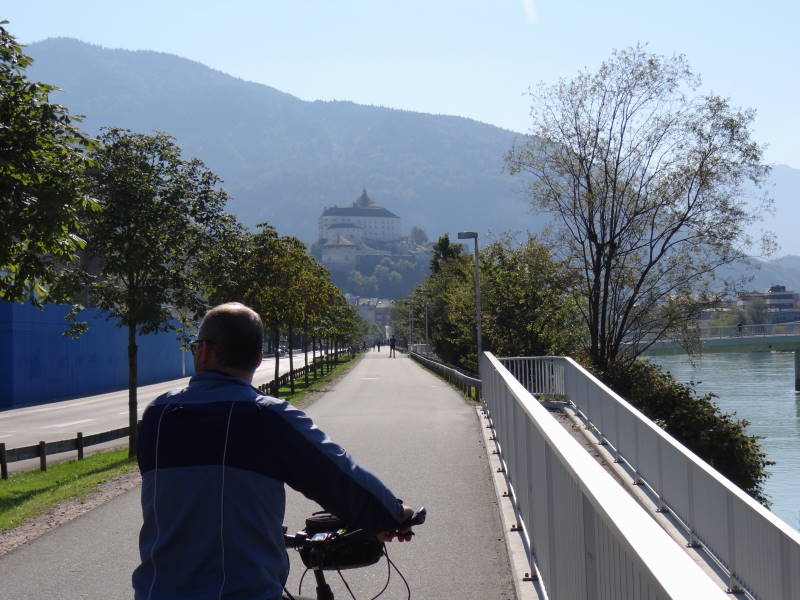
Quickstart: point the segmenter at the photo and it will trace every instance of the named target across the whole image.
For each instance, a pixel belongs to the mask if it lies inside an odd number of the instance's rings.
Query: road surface
[[[420,600],[513,600],[514,593],[497,503],[477,415],[451,387],[404,356],[392,360],[385,353],[368,352],[349,374],[334,384],[307,410],[320,427],[387,483],[406,503],[428,507],[428,520],[410,544],[389,544],[390,555],[411,585],[413,598]],[[66,600],[92,598],[114,599],[131,598],[130,573],[137,563],[136,538],[141,521],[137,488],[0,558],[0,577],[3,600]],[[387,573],[384,562],[369,568],[343,572],[357,599],[373,597],[382,587]],[[316,505],[290,490],[285,522],[296,531]],[[404,600],[408,595],[395,573],[383,600]],[[295,592],[302,568],[297,556],[291,556],[290,591]],[[337,598],[349,598],[335,572],[329,578]],[[313,592],[313,576],[306,577],[304,594]]]

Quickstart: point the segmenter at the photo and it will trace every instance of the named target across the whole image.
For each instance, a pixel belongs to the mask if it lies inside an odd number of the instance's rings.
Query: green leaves
[[[238,300],[258,311],[268,332],[285,332],[290,328],[315,337],[331,337],[348,338],[354,330],[360,331],[360,324],[351,314],[341,293],[331,282],[329,272],[312,258],[301,241],[291,236],[281,236],[269,223],[260,223],[257,232],[242,239],[242,250],[236,260],[232,254],[225,280],[219,281],[212,295],[214,303]]]
[[[92,298],[96,304],[122,325],[134,325],[143,333],[171,328],[176,309],[197,319],[206,308],[204,269],[216,260],[215,243],[230,243],[225,234],[239,231],[229,215],[224,212],[227,195],[215,186],[219,180],[197,160],[184,161],[173,139],[165,134],[144,135],[117,128],[107,128],[99,137],[100,144],[92,154],[96,166],[92,178],[92,190],[104,209],[89,216],[89,235],[85,250],[87,256],[96,258],[100,265],[92,287]]]
[[[53,289],[63,274],[65,265],[72,261],[81,246],[85,227],[84,214],[97,206],[86,192],[84,172],[92,164],[86,155],[93,145],[72,123],[74,119],[63,106],[49,102],[48,95],[55,87],[30,81],[25,76],[24,70],[32,62],[9,32],[0,25],[0,299],[10,301],[27,301],[39,305],[51,297]]]

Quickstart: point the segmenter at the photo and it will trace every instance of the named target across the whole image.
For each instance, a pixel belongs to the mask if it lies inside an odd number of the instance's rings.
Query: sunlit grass
[[[316,379],[311,372],[308,378],[308,384],[306,387],[305,378],[301,376],[295,380],[295,391],[293,394],[289,385],[281,387],[277,395],[279,398],[284,399],[293,404],[297,404],[301,402],[308,393],[322,391],[327,383],[334,379],[345,372],[354,365],[360,357],[359,355],[352,359],[347,355],[339,357],[339,363],[330,371],[326,371],[324,376],[319,368]]]
[[[49,465],[47,471],[34,470],[10,475],[8,480],[0,480],[0,530],[10,529],[37,515],[44,513],[60,502],[67,499],[84,497],[96,489],[99,484],[117,475],[135,468],[136,462],[128,458],[128,449],[94,453],[83,460],[76,460]]]

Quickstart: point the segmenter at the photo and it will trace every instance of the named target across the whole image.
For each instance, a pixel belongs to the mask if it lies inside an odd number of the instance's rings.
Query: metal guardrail
[[[706,339],[767,336],[782,335],[800,335],[800,323],[778,323],[774,324],[758,324],[746,325],[718,326],[703,328],[700,329],[700,339]]]
[[[0,478],[8,480],[8,463],[35,458],[40,458],[40,471],[47,471],[47,456],[77,450],[79,460],[83,459],[84,448],[129,436],[129,426],[108,431],[84,436],[82,432],[77,432],[76,437],[52,442],[40,441],[34,445],[10,449],[6,449],[5,443],[0,443]],[[304,376],[317,368],[324,368],[332,362],[338,361],[339,356],[346,353],[346,349],[314,358],[312,363],[281,375],[278,378],[256,387],[261,393],[276,396],[280,388],[287,385],[292,377],[296,379]]]
[[[764,600],[790,600],[800,597],[800,534],[749,496],[665,432],[570,358],[561,358],[564,393],[585,421],[596,429],[598,437],[606,443],[618,459],[628,465],[635,483],[646,485],[655,496],[662,510],[669,510],[684,526],[690,542],[701,543],[729,574],[731,591],[745,589],[752,597]],[[529,380],[531,393],[553,393],[562,383],[550,388],[551,380]],[[533,369],[533,365],[519,365],[520,362],[538,362],[537,358],[500,360],[517,370]],[[537,390],[536,383],[545,386]]]
[[[584,600],[588,598],[628,598],[640,600],[716,600],[728,597],[616,481],[596,462],[572,436],[490,352],[482,357],[483,394],[512,498],[527,540],[531,566],[535,565],[550,600]],[[547,382],[549,394],[557,395],[558,381],[545,377],[528,379]]]
[[[701,327],[696,330],[697,335],[699,340],[758,337],[781,336],[800,336],[800,322],[790,322],[786,323],[737,325]],[[658,342],[664,342],[681,343],[684,339],[677,337],[659,337]],[[653,341],[654,335],[645,333],[637,343],[641,344]]]
[[[481,380],[464,374],[456,369],[424,355],[412,351],[408,355],[413,359],[441,375],[451,384],[455,386],[468,396],[472,397],[476,400],[480,400],[481,386]]]

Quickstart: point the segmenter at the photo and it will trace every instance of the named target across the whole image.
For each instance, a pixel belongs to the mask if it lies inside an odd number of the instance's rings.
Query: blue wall
[[[60,334],[68,327],[64,318],[70,307],[59,305],[48,305],[41,311],[29,305],[0,302],[0,409],[19,405],[38,404],[61,398],[91,395],[113,390],[126,389],[128,384],[127,328],[117,327],[113,321],[106,320],[101,312],[94,309],[88,309],[79,314],[79,320],[89,322],[88,331],[76,340]],[[182,377],[182,357],[174,332],[137,336],[138,354],[138,382],[143,385]],[[192,374],[191,356],[185,355],[186,375]]]

